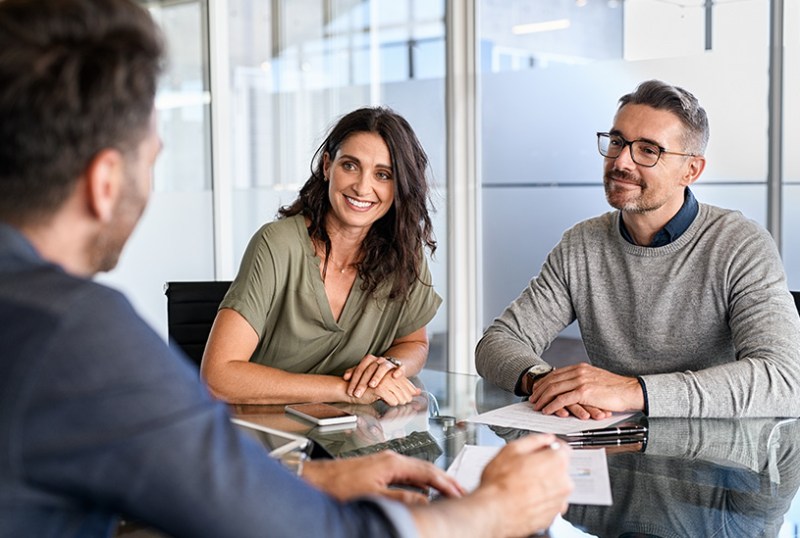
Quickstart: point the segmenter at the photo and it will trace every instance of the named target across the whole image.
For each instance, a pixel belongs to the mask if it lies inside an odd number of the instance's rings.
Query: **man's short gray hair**
[[[634,92],[625,95],[620,98],[618,110],[629,104],[637,104],[646,105],[659,110],[665,110],[671,112],[677,116],[686,128],[684,139],[685,148],[681,150],[700,155],[704,154],[709,138],[709,127],[707,115],[695,96],[682,88],[668,84],[659,80],[649,80],[640,84]]]

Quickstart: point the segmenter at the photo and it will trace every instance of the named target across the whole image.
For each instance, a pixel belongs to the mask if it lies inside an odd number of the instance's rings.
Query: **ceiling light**
[[[570,27],[570,19],[558,19],[554,20],[535,23],[520,24],[512,27],[512,32],[514,35],[518,35],[566,29]]]

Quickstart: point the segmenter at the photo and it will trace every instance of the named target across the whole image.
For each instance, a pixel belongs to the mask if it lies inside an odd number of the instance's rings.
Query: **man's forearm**
[[[533,363],[542,360],[533,354],[530,346],[513,336],[501,330],[490,328],[484,335],[476,347],[475,360],[476,367],[479,374],[501,388],[510,391],[514,391],[518,380],[521,373],[529,368]]]

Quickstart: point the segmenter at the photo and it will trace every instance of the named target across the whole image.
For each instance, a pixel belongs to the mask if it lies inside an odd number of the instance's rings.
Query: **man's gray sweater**
[[[711,417],[800,416],[800,318],[788,290],[784,269],[773,239],[763,228],[737,212],[702,204],[694,221],[678,239],[666,246],[654,248],[634,246],[623,239],[619,230],[620,212],[614,211],[580,223],[565,232],[559,244],[549,254],[540,273],[486,331],[475,352],[478,373],[503,388],[512,391],[522,372],[533,364],[544,363],[540,355],[565,326],[577,319],[591,364],[623,376],[641,376],[646,387],[650,416]]]

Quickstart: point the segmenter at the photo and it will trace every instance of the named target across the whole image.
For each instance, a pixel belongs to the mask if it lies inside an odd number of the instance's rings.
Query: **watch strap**
[[[551,367],[549,370],[542,372],[538,371],[541,365],[534,365],[526,372],[523,378],[524,379],[523,386],[523,390],[529,394],[531,394],[533,389],[533,385],[536,380],[552,372],[554,368]]]

